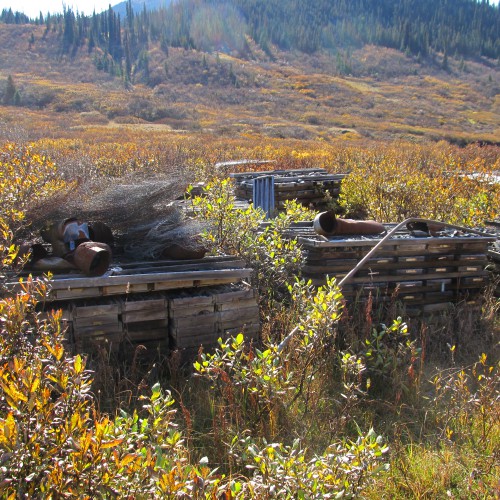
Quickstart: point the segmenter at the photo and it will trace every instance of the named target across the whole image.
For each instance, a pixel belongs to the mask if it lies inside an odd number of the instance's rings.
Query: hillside
[[[486,58],[471,60],[449,58],[445,70],[436,58],[423,60],[396,50],[368,45],[336,56],[323,52],[307,55],[297,51],[283,51],[273,48],[272,58],[249,40],[252,59],[171,46],[166,54],[158,45],[150,44],[148,54],[148,84],[144,83],[138,68],[132,81],[99,69],[96,60],[103,52],[82,47],[71,55],[60,53],[61,33],[38,25],[0,24],[0,92],[6,105],[0,108],[0,119],[30,129],[36,122],[56,136],[71,135],[75,127],[90,125],[109,128],[119,124],[151,124],[162,129],[185,130],[231,136],[248,135],[303,139],[386,139],[407,138],[413,140],[446,139],[459,144],[474,141],[495,143],[500,135],[500,68]],[[17,103],[6,101],[7,80],[10,74],[19,96]]]

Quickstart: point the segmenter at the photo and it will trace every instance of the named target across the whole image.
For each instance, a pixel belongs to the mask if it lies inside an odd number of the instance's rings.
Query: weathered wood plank
[[[214,296],[216,304],[226,303],[231,301],[235,301],[251,299],[255,299],[257,294],[256,290],[252,288],[248,288],[248,289],[223,292],[216,293]]]
[[[168,327],[162,328],[154,328],[129,331],[131,330],[127,330],[124,334],[124,340],[132,342],[139,342],[157,340],[163,340],[168,338],[169,333]]]
[[[150,298],[142,300],[125,300],[122,305],[122,313],[128,313],[138,311],[158,310],[159,309],[167,308],[168,303],[166,299],[162,297],[154,299]]]
[[[247,278],[250,274],[250,270],[246,269],[222,269],[218,270],[202,270],[171,272],[153,273],[133,275],[122,275],[106,277],[71,278],[59,280],[56,279],[50,280],[52,290],[61,290],[80,289],[90,287],[100,287],[102,288],[122,285],[128,286],[153,283],[170,282],[181,283],[184,281],[200,281],[204,280],[209,281],[213,279],[240,279]]]
[[[214,328],[216,317],[215,313],[211,312],[206,314],[199,314],[194,316],[180,317],[170,318],[170,323],[174,329],[179,329],[193,327],[208,328],[206,327]]]
[[[454,248],[458,245],[462,245],[462,250],[473,251],[480,251],[487,248],[488,244],[496,240],[496,238],[483,236],[463,237],[446,237],[441,237],[403,238],[395,240],[390,240],[382,245],[382,248],[396,247],[397,250],[410,249],[416,252],[427,249],[432,252],[446,250],[446,245],[452,245],[448,248]],[[306,248],[328,248],[332,247],[336,248],[349,247],[372,247],[376,245],[381,238],[371,237],[366,236],[357,238],[339,237],[332,237],[325,239],[300,237],[298,242]]]
[[[383,287],[388,283],[404,281],[415,281],[415,275],[410,275],[406,276],[402,275],[378,275],[375,279],[371,279],[367,276],[355,277],[346,285],[346,288],[358,284],[366,285],[370,284],[374,286]],[[442,278],[458,278],[462,279],[470,277],[483,276],[487,277],[488,275],[487,271],[480,271],[482,272],[464,273],[457,272],[447,273],[431,273],[419,277],[426,280],[438,280]],[[304,273],[304,278],[312,280],[313,285],[317,286],[324,285],[326,279],[325,275],[309,273]],[[337,279],[342,279],[343,274],[336,275]]]
[[[247,308],[258,308],[255,299],[251,298],[253,299],[240,300],[229,302],[220,303],[215,306],[216,311],[220,311],[220,312],[224,311],[235,310],[244,310]]]
[[[118,334],[123,335],[123,328],[121,324],[117,323],[116,324],[96,325],[80,327],[76,328],[73,324],[73,333],[75,340],[83,338],[90,338],[103,336],[107,336],[113,334]]]
[[[243,323],[247,320],[254,320],[259,318],[259,308],[256,306],[252,307],[237,309],[232,309],[223,311],[219,311],[216,315],[217,321],[222,323],[228,321],[241,320]]]
[[[188,266],[195,269],[204,267],[209,268],[214,264],[227,264],[227,268],[240,268],[242,262],[239,258],[232,256],[207,256],[202,259],[178,260],[135,261],[131,262],[125,262],[117,261],[116,265],[122,268],[124,275],[128,269],[129,270],[140,268],[145,269],[153,269],[157,267],[165,267]]]
[[[202,328],[195,326],[185,327],[180,329],[171,327],[170,332],[170,336],[175,347],[180,348],[196,348],[202,345],[208,345],[213,346],[217,344],[217,340],[222,334],[214,328],[210,329]]]
[[[120,304],[116,303],[111,303],[107,304],[103,304],[89,305],[77,306],[73,307],[72,312],[73,317],[78,318],[88,318],[106,316],[117,316],[120,312]]]
[[[128,312],[122,314],[122,322],[125,324],[142,322],[160,320],[168,319],[168,310],[165,307],[156,309],[136,310]]]
[[[118,328],[122,328],[117,315],[104,315],[100,316],[84,317],[82,318],[78,317],[73,319],[73,325],[75,329],[80,330],[87,327],[102,327],[115,326]]]
[[[212,306],[214,303],[214,295],[197,295],[193,296],[175,297],[169,299],[169,310],[173,311],[179,309],[183,309],[194,305],[199,306]]]
[[[71,300],[83,298],[90,298],[102,296],[101,295],[99,287],[89,287],[87,288],[71,287],[66,288],[52,289],[49,294],[49,299],[58,300]]]

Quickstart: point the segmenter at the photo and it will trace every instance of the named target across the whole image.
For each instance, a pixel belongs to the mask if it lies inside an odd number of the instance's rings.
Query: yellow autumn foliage
[[[348,213],[361,215],[384,222],[397,222],[410,217],[422,217],[467,226],[475,226],[483,224],[486,220],[498,217],[500,204],[500,187],[496,173],[499,166],[499,160],[486,157],[481,149],[474,145],[461,151],[441,143],[433,147],[395,145],[368,150],[361,150],[345,161],[351,174],[343,181],[341,199],[343,205]]]
[[[27,211],[65,187],[67,182],[60,177],[57,167],[47,156],[35,152],[30,145],[22,146],[7,142],[0,150],[0,217],[6,225],[14,231],[25,223]]]

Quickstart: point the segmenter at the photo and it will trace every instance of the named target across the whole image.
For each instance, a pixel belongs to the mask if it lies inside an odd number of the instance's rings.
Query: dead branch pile
[[[48,200],[44,206],[39,206],[29,214],[33,231],[37,231],[47,223],[72,217],[91,223],[97,221],[103,222],[111,228],[115,239],[115,246],[118,252],[122,251],[128,258],[140,260],[163,257],[163,249],[175,243],[180,244],[185,248],[199,248],[200,244],[196,236],[202,229],[199,223],[187,218],[174,202],[183,195],[188,183],[178,175],[147,177],[130,175],[115,183],[108,181],[97,184],[89,182],[81,183],[70,192],[53,200]]]

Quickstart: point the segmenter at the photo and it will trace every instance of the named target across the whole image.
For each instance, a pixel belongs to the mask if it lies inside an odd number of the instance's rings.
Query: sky
[[[63,11],[63,5],[70,7],[75,11],[78,10],[81,14],[91,15],[94,10],[98,13],[108,8],[110,4],[115,5],[122,0],[45,0],[0,0],[0,11],[4,8],[12,8],[13,11],[20,11],[33,18],[39,16],[40,10],[44,15],[48,12],[55,13]],[[490,4],[498,4],[500,0],[490,0]]]

